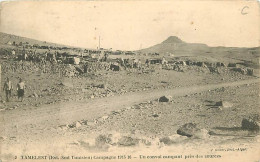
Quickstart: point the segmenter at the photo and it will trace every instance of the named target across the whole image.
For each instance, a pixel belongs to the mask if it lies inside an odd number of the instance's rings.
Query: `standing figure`
[[[5,91],[6,97],[6,102],[9,102],[9,100],[11,97],[11,92],[13,88],[12,83],[9,79],[10,78],[6,78],[6,82],[4,84],[3,90]]]
[[[20,101],[22,102],[24,97],[24,94],[25,84],[20,77],[19,82],[17,85],[17,90],[18,100],[21,99]]]
[[[149,60],[147,58],[145,62],[146,67],[149,67]]]
[[[16,53],[14,49],[12,51],[12,55],[15,55]]]

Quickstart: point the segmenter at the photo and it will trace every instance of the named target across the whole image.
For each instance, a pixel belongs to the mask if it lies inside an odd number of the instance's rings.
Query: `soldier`
[[[146,67],[149,67],[149,60],[147,58],[145,62]]]
[[[12,55],[15,55],[16,53],[14,49],[12,51]]]
[[[19,82],[17,85],[17,89],[18,101],[20,98],[22,103],[24,96],[24,94],[25,84],[22,80],[20,77]]]
[[[6,102],[9,102],[9,100],[11,97],[11,92],[13,88],[12,83],[7,76],[6,81],[4,84],[3,90],[5,91],[6,97]]]

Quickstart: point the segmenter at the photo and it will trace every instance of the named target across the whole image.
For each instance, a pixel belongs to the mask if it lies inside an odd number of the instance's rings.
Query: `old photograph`
[[[244,161],[256,162],[260,160],[259,110],[260,106],[260,89],[259,85],[260,67],[260,6],[257,0],[238,0],[224,1],[202,0],[190,1],[186,0],[162,1],[137,0],[127,1],[120,0],[104,1],[22,1],[1,1],[0,6],[0,157],[0,162],[19,161],[175,161]]]

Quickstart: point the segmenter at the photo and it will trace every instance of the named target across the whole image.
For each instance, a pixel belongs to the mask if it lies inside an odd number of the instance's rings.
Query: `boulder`
[[[120,146],[134,146],[138,144],[139,142],[139,140],[137,139],[135,139],[131,137],[127,136],[124,136],[119,139],[117,144]]]
[[[102,118],[100,119],[105,120],[106,120],[110,117],[106,115],[107,116],[102,116]]]
[[[79,66],[75,66],[75,69],[80,73],[78,74],[83,74],[84,73],[84,69]]]
[[[190,137],[199,138],[203,139],[209,136],[208,131],[205,129],[199,129],[196,124],[192,123],[188,123],[182,126],[177,130],[177,134],[184,136]]]
[[[208,67],[208,68],[211,73],[215,73],[220,74],[220,72],[218,68],[216,67]]]
[[[159,102],[170,102],[172,99],[172,97],[170,96],[163,96],[159,98]]]
[[[155,117],[159,117],[159,115],[158,114],[154,114],[151,116]]]
[[[110,66],[110,70],[115,71],[119,71],[120,69],[119,65],[117,65],[111,64]]]
[[[95,142],[95,146],[101,148],[107,145],[108,144],[110,144],[112,140],[111,139],[108,135],[98,135],[100,136],[96,137]]]
[[[151,146],[152,144],[151,139],[152,141],[152,139],[145,137],[147,138],[143,138],[140,140],[140,144],[142,144],[146,146]]]
[[[33,96],[37,98],[39,97],[37,93],[34,92]]]
[[[216,62],[215,65],[215,67],[226,67],[226,65],[224,63],[220,62]]]
[[[229,62],[228,67],[238,67],[236,63],[230,63]]]
[[[197,62],[196,65],[200,67],[207,67],[205,63],[203,62]]]
[[[186,61],[186,65],[191,65],[193,63],[190,61]]]
[[[7,139],[7,137],[6,136],[2,136],[1,135],[0,140],[4,140],[3,141]]]
[[[173,141],[168,137],[162,137],[164,138],[160,138],[160,142],[164,143],[165,145],[169,145],[173,144]]]
[[[177,134],[184,136],[191,137],[195,134],[193,133],[199,129],[197,128],[196,124],[192,123],[188,123],[182,126],[177,130]]]
[[[229,108],[233,106],[233,104],[229,102],[225,101],[218,101],[220,102],[216,102],[215,106],[220,106],[224,108]]]
[[[87,121],[87,125],[90,126],[94,126],[96,123],[96,121]]]
[[[247,75],[253,76],[254,74],[254,69],[248,68],[247,69]]]
[[[77,128],[81,127],[81,123],[77,122],[75,124],[76,129]]]
[[[102,88],[107,89],[107,85],[105,84],[100,84],[95,87],[100,88]]]
[[[232,68],[233,71],[238,72],[244,75],[248,74],[248,73],[247,69],[243,68]]]
[[[196,131],[195,131],[193,136],[194,138],[205,139],[209,137],[209,131],[203,128],[204,129],[200,129]]]
[[[62,130],[67,130],[69,126],[67,125],[62,125],[58,127]]]
[[[82,123],[76,122],[67,126],[70,128],[76,128],[74,127],[78,128],[82,125],[80,124]]]
[[[259,115],[257,114],[253,115],[252,115],[246,118],[243,118],[241,125],[242,123],[242,129],[247,130],[255,130],[259,131],[260,119]]]
[[[184,66],[186,66],[186,62],[184,61],[180,61],[180,64]]]
[[[57,85],[69,87],[71,87],[72,89],[73,85],[70,81],[62,81],[62,82]]]

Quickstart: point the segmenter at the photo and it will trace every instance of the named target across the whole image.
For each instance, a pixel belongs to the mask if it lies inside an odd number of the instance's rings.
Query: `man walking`
[[[11,97],[11,92],[13,88],[12,83],[7,76],[6,81],[4,84],[3,90],[5,91],[6,97],[6,102],[9,102],[9,100]]]
[[[21,99],[20,101],[22,102],[23,100],[24,94],[25,84],[20,77],[19,83],[17,85],[17,90],[18,100]]]

